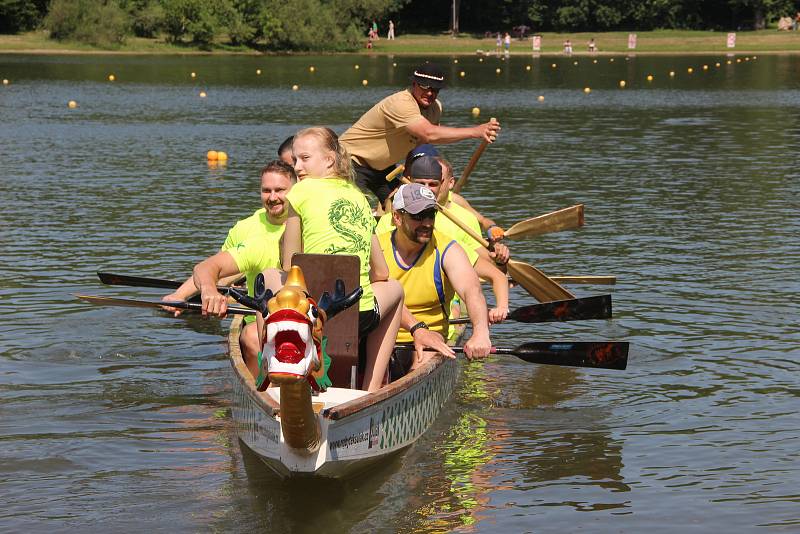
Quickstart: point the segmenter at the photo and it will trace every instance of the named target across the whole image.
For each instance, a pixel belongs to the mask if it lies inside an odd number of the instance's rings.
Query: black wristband
[[[428,330],[429,329],[428,325],[425,322],[421,321],[411,327],[409,330],[410,335],[413,337],[414,332],[420,328]]]

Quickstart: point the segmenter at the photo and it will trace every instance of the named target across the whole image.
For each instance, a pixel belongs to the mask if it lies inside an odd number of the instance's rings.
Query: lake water
[[[257,172],[283,139],[303,126],[322,124],[342,132],[376,101],[401,87],[420,58],[347,56],[255,57],[0,56],[0,123],[0,314],[0,530],[35,532],[172,531],[396,532],[735,531],[800,529],[800,333],[800,156],[800,56],[681,56],[514,58],[441,57],[453,81],[442,93],[445,124],[469,126],[474,105],[503,123],[502,136],[484,154],[464,193],[474,205],[506,226],[526,218],[581,202],[586,205],[586,228],[511,243],[514,256],[554,275],[617,275],[617,286],[570,286],[579,295],[614,293],[614,320],[539,325],[505,324],[492,328],[494,343],[511,347],[528,340],[630,340],[629,370],[622,372],[540,367],[506,356],[466,365],[456,394],[432,429],[414,446],[381,469],[342,483],[283,482],[272,475],[238,442],[229,413],[231,388],[224,336],[228,323],[191,317],[176,320],[149,309],[91,307],[74,299],[73,293],[158,297],[158,290],[100,286],[96,270],[170,278],[185,277],[195,262],[218,249],[228,227],[258,207]],[[463,142],[443,148],[458,170],[463,169],[478,142]],[[228,166],[209,169],[204,155],[210,148],[229,152]],[[534,300],[515,288],[512,309]]]

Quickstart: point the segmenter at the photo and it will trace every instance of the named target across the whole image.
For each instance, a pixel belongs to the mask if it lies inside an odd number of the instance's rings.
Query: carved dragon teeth
[[[311,335],[311,326],[306,318],[297,313],[294,317],[290,314],[284,314],[290,316],[283,320],[271,320],[267,326],[267,339],[262,349],[262,357],[268,364],[268,372],[272,383],[290,382],[304,379],[311,371],[319,366],[319,360],[316,348]],[[302,357],[296,362],[280,360],[277,352],[283,352],[275,344],[279,333],[288,331],[297,332],[304,345]],[[291,343],[284,340],[282,344]]]

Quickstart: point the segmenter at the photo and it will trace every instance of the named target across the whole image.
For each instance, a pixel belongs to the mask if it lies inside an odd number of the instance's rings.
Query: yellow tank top
[[[356,255],[360,261],[360,282],[363,292],[359,305],[359,311],[368,311],[374,309],[374,295],[369,278],[371,241],[375,225],[370,206],[365,196],[354,184],[339,178],[306,178],[292,187],[286,197],[302,221],[303,253]]]
[[[431,240],[421,251],[418,257],[409,265],[405,265],[396,253],[395,240],[396,229],[377,236],[389,269],[390,277],[400,281],[405,293],[405,304],[409,310],[418,320],[426,322],[431,330],[439,332],[447,339],[449,323],[449,306],[455,292],[443,268],[445,254],[456,241],[435,230]],[[397,338],[397,342],[409,342],[413,339],[408,331],[400,328]]]

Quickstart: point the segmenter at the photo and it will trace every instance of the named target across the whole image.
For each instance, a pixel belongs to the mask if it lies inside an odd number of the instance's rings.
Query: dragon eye
[[[308,317],[311,319],[312,323],[316,321],[318,319],[319,315],[317,307],[314,305],[310,305],[308,313]]]

